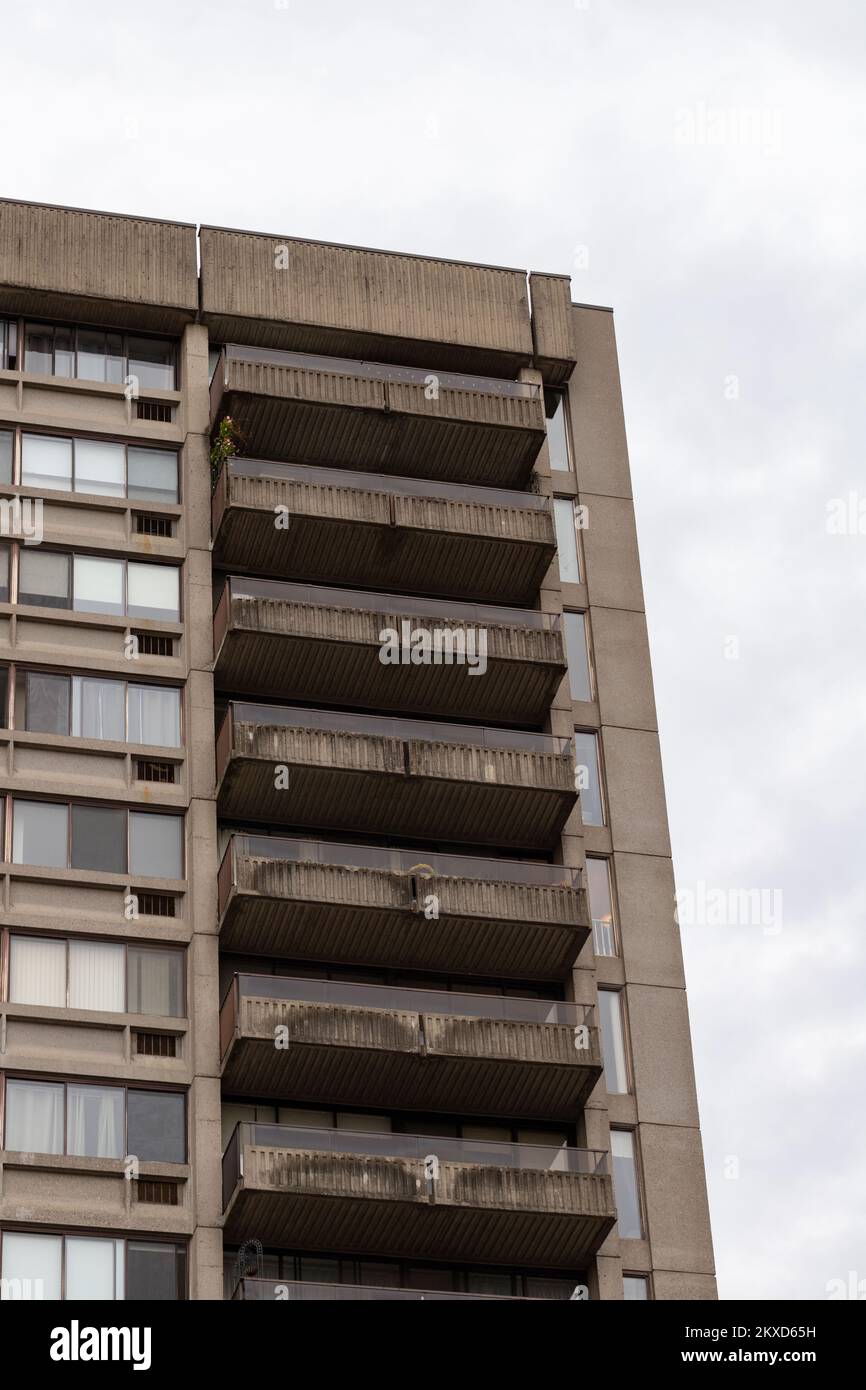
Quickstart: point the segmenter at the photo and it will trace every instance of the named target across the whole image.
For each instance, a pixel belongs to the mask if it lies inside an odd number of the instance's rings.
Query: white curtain
[[[130,685],[128,697],[129,717],[129,742],[164,747],[178,747],[180,743],[180,702],[179,691],[171,688],[149,687]]]
[[[105,1158],[120,1158],[124,1156],[124,1094],[123,1089],[69,1084],[67,1088],[67,1152],[72,1155]]]
[[[63,1124],[64,1090],[63,1085],[13,1080],[7,1081],[5,1149],[22,1153],[63,1154]]]
[[[73,677],[73,709],[72,726],[74,734],[82,737],[123,742],[126,738],[124,707],[124,683],[119,681],[107,681],[93,678]]]
[[[133,950],[130,959],[130,987],[129,1012],[159,1016],[172,1016],[175,1011],[173,1007],[175,995],[179,995],[179,989],[172,989],[177,976],[177,956],[155,950]]]
[[[69,1007],[117,1012],[123,1012],[125,1005],[125,952],[121,944],[71,940],[69,944]]]
[[[64,1008],[66,1004],[66,942],[37,937],[13,936],[11,940],[10,963],[10,1001],[15,1003],[36,1004]]]

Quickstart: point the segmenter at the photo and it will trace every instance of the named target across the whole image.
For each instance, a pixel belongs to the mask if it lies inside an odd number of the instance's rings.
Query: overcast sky
[[[823,1299],[830,1279],[866,1278],[865,1002],[866,484],[863,447],[864,221],[866,7],[858,0],[520,0],[365,0],[150,0],[140,7],[101,0],[8,0],[4,8],[0,192],[5,196],[218,224],[572,274],[574,300],[615,306],[677,879],[681,888],[782,891],[782,931],[740,924],[683,928],[717,1263],[722,1297]],[[827,533],[828,502],[852,494],[864,504],[864,535]]]

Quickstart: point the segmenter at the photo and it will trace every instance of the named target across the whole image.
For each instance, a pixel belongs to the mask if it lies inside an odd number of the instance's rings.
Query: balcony
[[[195,318],[199,306],[195,225],[0,199],[0,312],[175,334]]]
[[[573,757],[569,740],[510,730],[447,724],[299,708],[231,703],[221,727],[216,748],[218,812],[224,818],[301,828],[349,831],[360,834],[397,834],[409,838],[498,844],[503,849],[556,849],[563,826],[577,800]],[[276,766],[288,770],[282,781],[275,774]]]
[[[358,708],[393,710],[434,717],[453,715],[490,724],[535,725],[543,724],[566,668],[560,616],[532,610],[488,606],[233,577],[227,579],[214,616],[215,681],[218,687],[233,694],[271,697],[327,705],[351,703]]]
[[[573,1121],[602,1073],[598,1036],[589,1007],[565,1002],[273,976],[236,975],[222,1005],[220,1022],[223,1086],[225,1094],[314,1102],[326,1100],[333,1105]],[[276,1049],[276,1028],[286,1029],[287,1048]]]
[[[201,311],[213,342],[240,341],[265,346],[415,364],[509,376],[530,362],[534,348],[526,276],[523,271],[205,226],[201,228]]]
[[[239,1124],[223,1156],[224,1237],[231,1242],[254,1236],[266,1245],[316,1251],[371,1251],[387,1257],[456,1261],[470,1259],[483,1264],[575,1269],[591,1258],[616,1220],[606,1154],[596,1151],[397,1134],[356,1133],[285,1126]]]
[[[545,437],[544,404],[539,386],[494,378],[468,377],[428,370],[230,345],[221,354],[211,385],[211,425],[230,415],[246,454],[263,458],[363,469],[381,473],[484,486],[521,489],[526,486]]]
[[[291,1281],[245,1277],[239,1281],[232,1296],[233,1301],[279,1301],[283,1302],[308,1301],[467,1301],[476,1303],[498,1301],[537,1301],[499,1295],[484,1295],[392,1287],[378,1287],[367,1285],[332,1284],[309,1281]]]
[[[413,970],[506,979],[564,980],[589,933],[588,906],[578,871],[561,866],[520,861],[486,859],[287,838],[235,835],[230,841],[219,872],[220,937],[222,950],[336,964]]]
[[[556,550],[549,498],[534,494],[294,464],[238,458],[229,461],[220,473],[213,502],[214,563],[269,577],[359,585],[517,605],[533,603]],[[274,523],[277,508],[284,509],[289,524],[283,530]]]

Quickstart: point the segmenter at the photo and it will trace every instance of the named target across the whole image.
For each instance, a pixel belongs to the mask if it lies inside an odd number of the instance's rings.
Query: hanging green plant
[[[231,416],[226,416],[221,419],[211,448],[210,455],[212,490],[215,489],[220,470],[226,461],[236,456],[239,452],[239,441]]]

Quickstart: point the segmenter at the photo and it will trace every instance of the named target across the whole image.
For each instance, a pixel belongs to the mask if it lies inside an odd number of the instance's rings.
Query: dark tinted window
[[[70,584],[70,556],[59,554],[22,547],[19,556],[19,603],[45,607],[71,608]]]
[[[183,1094],[142,1090],[129,1090],[127,1101],[127,1150],[141,1160],[181,1163],[186,1161],[185,1100]]]
[[[72,867],[118,873],[126,872],[126,812],[111,808],[73,805],[72,810]]]
[[[25,727],[27,731],[67,735],[69,731],[70,678],[39,672],[23,672]]]
[[[164,1243],[137,1241],[129,1241],[127,1248],[126,1300],[171,1301],[185,1298],[185,1251],[180,1247]]]

